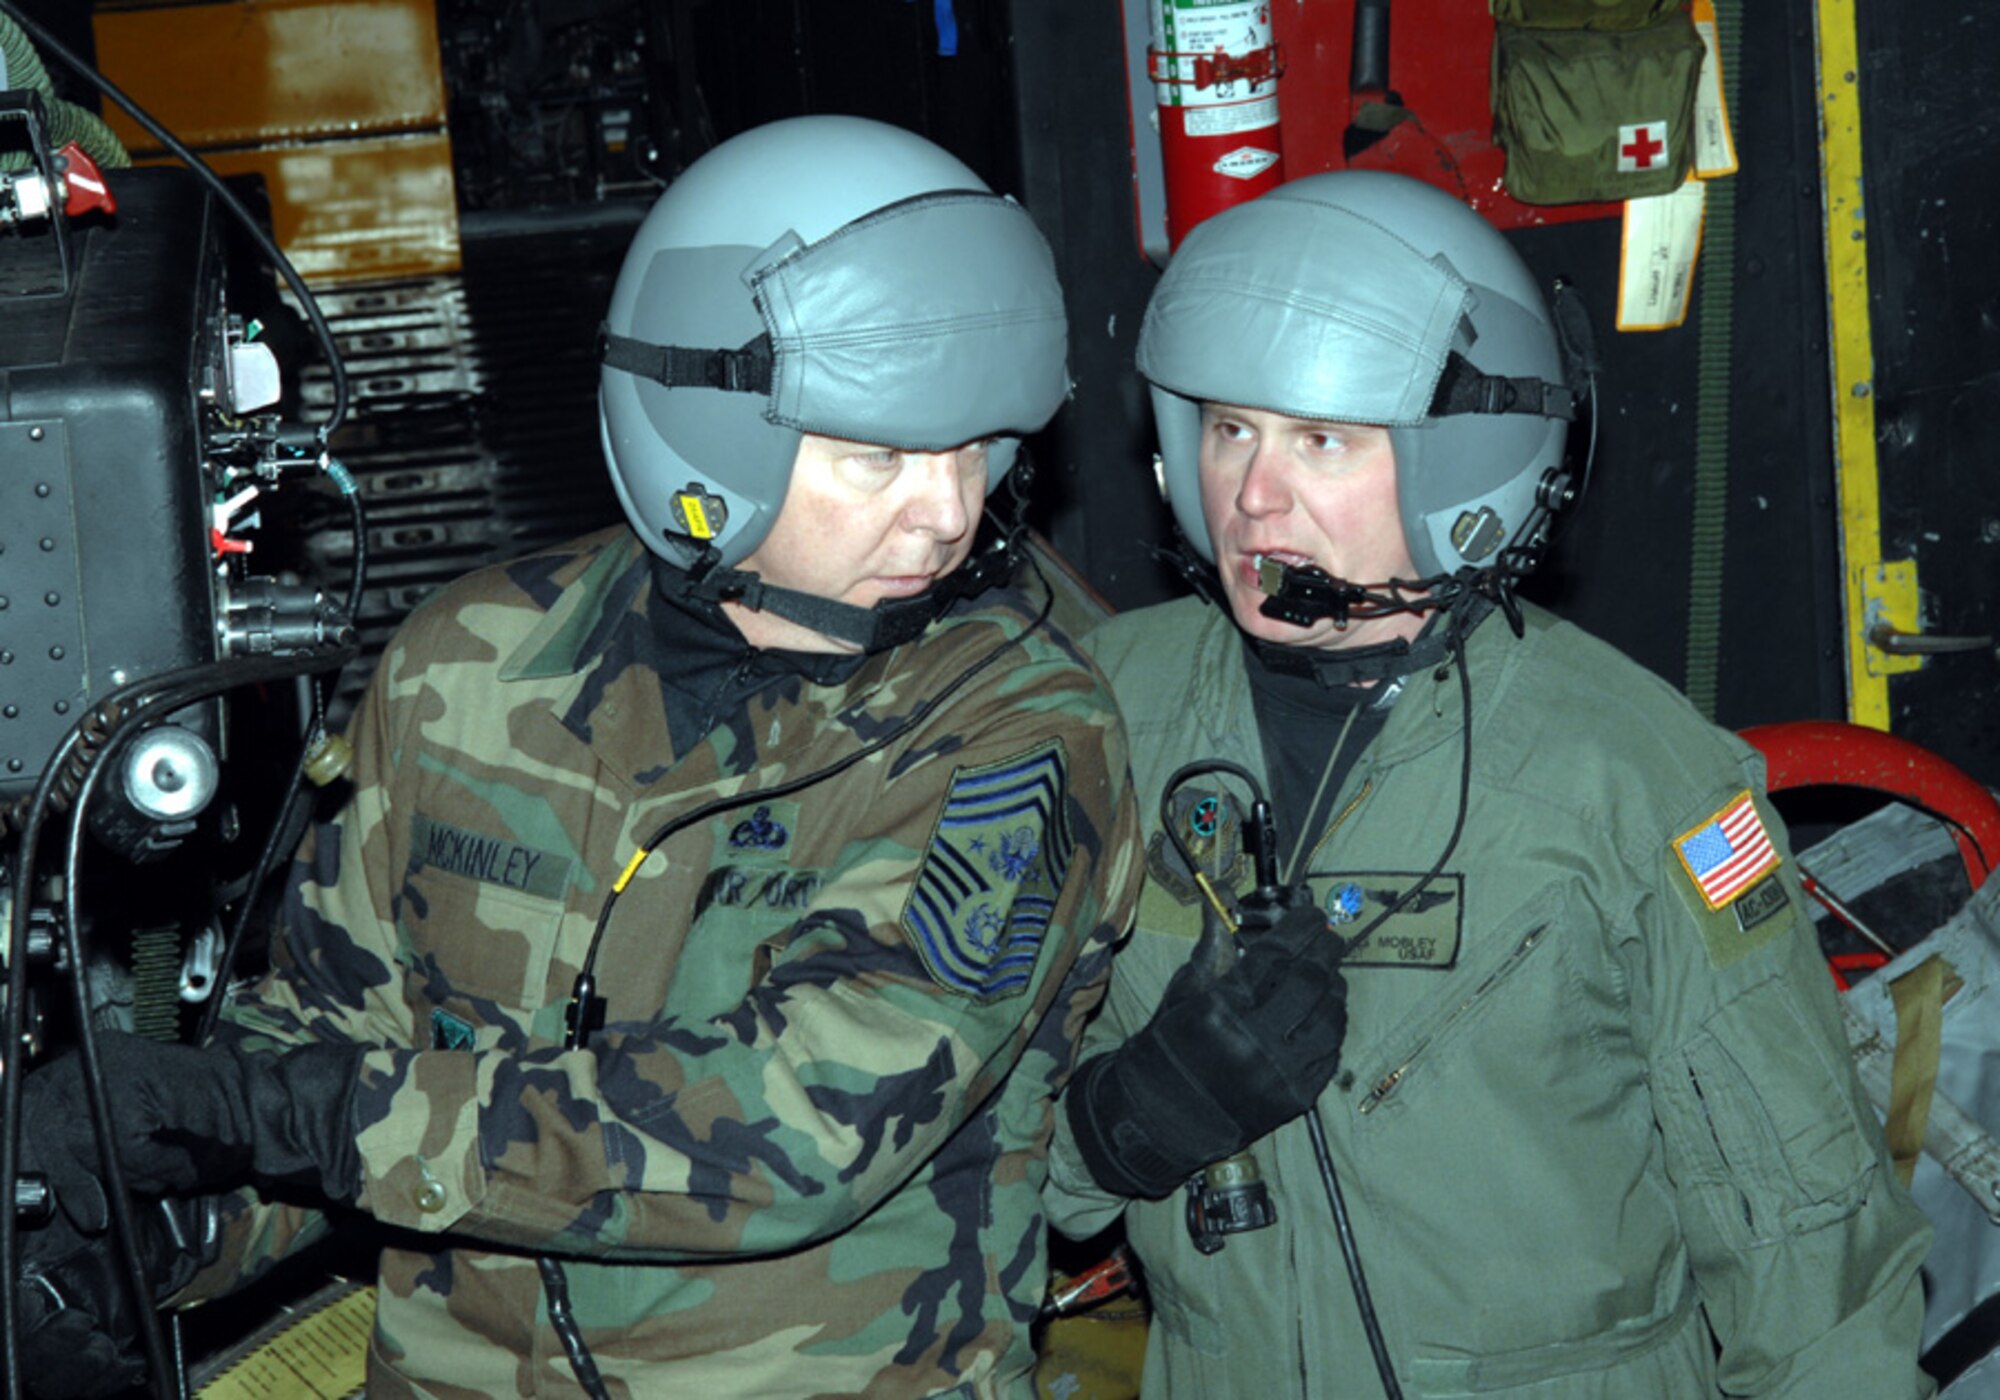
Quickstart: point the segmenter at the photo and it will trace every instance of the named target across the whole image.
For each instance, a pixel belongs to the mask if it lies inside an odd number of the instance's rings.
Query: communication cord
[[[1339,1246],[1377,1375],[1387,1400],[1402,1400],[1403,1395],[1379,1322],[1328,1143],[1321,1113],[1315,1104],[1303,1116],[1334,1224]],[[1348,954],[1363,945],[1383,923],[1409,905],[1443,871],[1461,838],[1468,808],[1472,749],[1472,697],[1457,607],[1446,612],[1449,651],[1457,672],[1462,703],[1461,764],[1455,816],[1449,839],[1429,870],[1393,903],[1376,915],[1347,945]],[[1162,796],[1162,828],[1232,935],[1237,926],[1176,830],[1176,825],[1164,817],[1170,795],[1185,781],[1204,772],[1226,772],[1249,786],[1253,799],[1252,832],[1269,825],[1269,806],[1258,779],[1243,766],[1224,760],[1207,760],[1183,766],[1170,776]],[[1258,894],[1276,898],[1278,891],[1275,839],[1265,829],[1254,853]]]

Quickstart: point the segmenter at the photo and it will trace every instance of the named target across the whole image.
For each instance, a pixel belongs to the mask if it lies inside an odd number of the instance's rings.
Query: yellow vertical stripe
[[[1871,673],[1866,658],[1867,607],[1863,594],[1864,578],[1882,562],[1878,465],[1876,451],[1872,347],[1869,304],[1855,0],[1817,0],[1817,46],[1832,384],[1834,457],[1839,498],[1849,720],[1886,731],[1890,724],[1887,676]]]

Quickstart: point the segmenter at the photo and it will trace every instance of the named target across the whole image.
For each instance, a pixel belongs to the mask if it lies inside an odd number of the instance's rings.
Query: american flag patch
[[[1745,790],[1722,810],[1673,842],[1675,851],[1711,910],[1722,910],[1759,879],[1781,864],[1749,791]]]

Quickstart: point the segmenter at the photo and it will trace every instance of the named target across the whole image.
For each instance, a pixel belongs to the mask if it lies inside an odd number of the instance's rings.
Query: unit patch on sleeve
[[[1075,845],[1067,817],[1067,759],[1061,741],[1053,740],[991,765],[956,768],[901,916],[901,924],[935,982],[948,990],[986,1002],[1026,991]]]
[[[1781,862],[1747,788],[1724,808],[1673,842],[1674,851],[1710,911],[1722,910],[1765,875],[1776,869]]]
[[[1147,864],[1151,881],[1171,894],[1177,902],[1196,907],[1204,900],[1194,875],[1197,870],[1219,891],[1233,889],[1247,872],[1248,864],[1243,841],[1243,805],[1232,793],[1204,791],[1191,785],[1182,787],[1173,797],[1166,817],[1179,841],[1170,840],[1166,831],[1155,831],[1149,842]],[[1182,856],[1182,849],[1194,860],[1194,871]]]

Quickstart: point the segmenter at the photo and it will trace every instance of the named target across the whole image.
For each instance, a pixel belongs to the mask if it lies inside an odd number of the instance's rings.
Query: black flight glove
[[[30,1393],[44,1400],[84,1400],[121,1394],[145,1381],[139,1317],[110,1234],[85,1234],[60,1210],[40,1226],[23,1226],[18,1236],[22,1262],[17,1285],[18,1332],[21,1348],[19,1371]],[[141,1260],[153,1290],[148,1307],[179,1291],[218,1254],[215,1201],[210,1199],[148,1202],[140,1207],[134,1220]]]
[[[1099,1186],[1123,1196],[1158,1199],[1178,1188],[1195,1172],[1234,1153],[1308,1109],[1337,1070],[1346,1024],[1346,988],[1338,967],[1345,946],[1318,910],[1307,905],[1245,920],[1239,954],[1226,971],[1214,971],[1222,936],[1216,928],[1205,932],[1190,962],[1174,975],[1149,1023],[1117,1048],[1081,1064],[1066,1092],[1067,1115],[1080,1153]]]
[[[361,1171],[352,1110],[363,1046],[310,1044],[277,1053],[257,1053],[219,1045],[202,1048],[153,1041],[116,1032],[99,1032],[97,1043],[113,1118],[113,1140],[131,1192],[144,1196],[175,1195],[228,1186],[250,1176],[277,1183],[309,1186],[333,1202],[350,1203],[359,1195]],[[79,1054],[72,1053],[31,1073],[23,1084],[23,1133],[72,1218],[86,1224],[78,1208],[101,1169]]]

